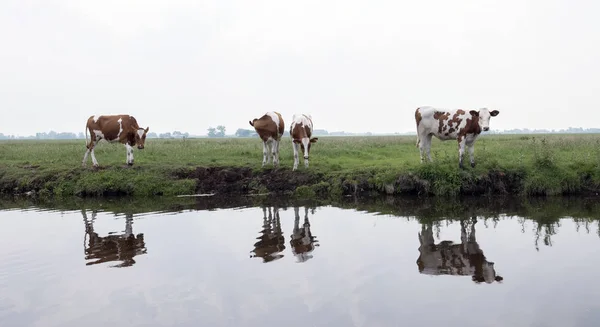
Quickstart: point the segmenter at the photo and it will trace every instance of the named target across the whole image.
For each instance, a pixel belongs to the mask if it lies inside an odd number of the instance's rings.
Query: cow
[[[318,241],[311,231],[308,215],[308,207],[304,207],[304,221],[301,229],[298,222],[300,222],[299,207],[294,207],[295,219],[293,233],[292,232],[290,243],[293,254],[295,255],[299,262],[304,262],[314,257],[310,254],[318,245],[319,247]]]
[[[134,160],[133,153],[133,147],[137,145],[138,150],[144,149],[145,140],[149,127],[145,128],[141,128],[133,116],[124,114],[120,115],[100,115],[90,116],[87,121],[85,133],[86,137],[86,145],[87,149],[83,157],[82,166],[86,166],[88,156],[90,153],[94,167],[99,167],[94,153],[94,149],[98,142],[103,139],[111,143],[120,143],[125,145],[127,153],[127,158],[126,162],[129,166],[133,165]],[[90,135],[90,140],[88,143],[88,130]]]
[[[284,256],[281,252],[285,251],[285,239],[282,230],[279,212],[279,208],[273,206],[273,213],[270,206],[268,209],[268,217],[267,214],[267,208],[263,206],[263,228],[261,231],[261,236],[257,237],[258,241],[254,245],[254,249],[249,257],[252,258],[259,257],[263,259],[263,263],[268,263],[283,258]]]
[[[311,115],[307,115],[303,114],[299,115],[294,114],[290,129],[290,137],[292,138],[294,154],[294,161],[293,170],[297,170],[299,162],[299,155],[298,146],[302,149],[305,167],[309,168],[309,155],[311,144],[317,142],[318,138],[312,138],[313,124]]]
[[[467,234],[466,225],[468,224],[465,220],[461,220],[461,244],[455,244],[451,241],[443,241],[438,244],[435,243],[431,224],[421,225],[421,233],[417,233],[420,244],[418,250],[420,254],[416,262],[420,273],[428,275],[442,275],[465,276],[471,275],[473,281],[478,284],[484,282],[488,284],[502,281],[503,277],[497,275],[494,266],[494,262],[487,261],[476,240],[475,233],[476,218],[470,223],[470,230]]]
[[[285,129],[284,121],[280,113],[273,111],[271,111],[266,113],[261,117],[257,119],[256,118],[248,123],[253,126],[259,136],[263,142],[263,156],[262,167],[264,167],[267,163],[272,161],[274,167],[278,167],[279,163],[279,145]]]
[[[89,260],[86,264],[86,266],[115,261],[120,261],[120,263],[109,267],[128,267],[136,264],[134,257],[147,253],[143,232],[134,236],[132,227],[133,221],[133,214],[127,214],[125,221],[125,230],[123,234],[115,234],[103,236],[99,236],[94,230],[93,224],[96,218],[97,211],[92,211],[92,216],[90,221],[84,208],[81,211],[84,221],[85,228],[84,245],[85,260]]]
[[[490,118],[498,115],[500,111],[483,108],[476,110],[472,110],[468,111],[460,109],[450,110],[443,110],[427,106],[417,108],[415,112],[415,117],[417,128],[417,139],[416,146],[419,147],[421,163],[423,163],[426,155],[430,162],[432,161],[430,151],[432,135],[442,141],[449,140],[457,140],[459,148],[459,167],[463,169],[463,157],[466,144],[469,150],[471,167],[475,167],[474,150],[474,143],[482,131],[489,131]]]

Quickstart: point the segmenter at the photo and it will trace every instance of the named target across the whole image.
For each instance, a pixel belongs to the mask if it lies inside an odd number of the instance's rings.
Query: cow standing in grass
[[[82,163],[85,168],[89,153],[91,156],[94,168],[98,166],[98,162],[93,151],[97,143],[103,139],[111,143],[120,143],[125,145],[127,153],[127,158],[126,163],[132,166],[134,161],[133,152],[133,147],[137,146],[138,149],[144,149],[145,140],[149,127],[145,128],[141,128],[134,117],[129,115],[102,115],[98,116],[90,116],[87,121],[86,130],[86,144],[87,148]],[[87,137],[89,130],[91,140],[88,144]]]
[[[253,126],[259,136],[263,142],[263,156],[262,167],[264,167],[267,163],[272,161],[274,167],[279,166],[279,147],[281,139],[285,129],[284,121],[280,113],[272,111],[267,113],[257,119],[256,118],[248,123]]]
[[[299,154],[298,147],[300,147],[303,154],[305,167],[309,168],[309,155],[311,144],[317,142],[318,138],[311,138],[313,130],[312,116],[303,114],[301,115],[294,115],[292,121],[290,129],[290,135],[292,139],[292,143],[294,152],[294,161],[293,170],[297,170],[299,162]]]
[[[498,115],[500,111],[496,110],[491,111],[486,108],[475,110],[466,111],[461,109],[453,110],[443,110],[430,107],[418,107],[415,112],[415,117],[417,128],[417,140],[416,144],[419,148],[421,162],[423,162],[426,156],[432,162],[430,151],[432,136],[436,137],[442,141],[449,140],[457,140],[459,147],[459,167],[463,169],[463,157],[466,145],[469,150],[471,167],[475,167],[474,150],[474,143],[482,131],[489,131],[490,118]]]

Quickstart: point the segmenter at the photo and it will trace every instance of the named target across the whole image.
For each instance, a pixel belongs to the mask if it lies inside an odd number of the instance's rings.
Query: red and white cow
[[[145,128],[141,128],[133,116],[122,114],[124,115],[102,115],[90,116],[87,121],[86,128],[86,143],[87,149],[83,158],[82,164],[85,168],[89,153],[91,156],[94,168],[99,165],[94,153],[94,148],[99,141],[103,139],[111,143],[120,143],[125,145],[127,153],[127,158],[126,163],[132,166],[134,161],[133,152],[133,147],[137,145],[138,149],[144,149],[145,140],[149,127]],[[88,132],[89,130],[91,141],[87,141]]]
[[[317,142],[318,138],[311,138],[313,130],[312,116],[303,114],[301,115],[294,115],[292,121],[290,129],[290,135],[293,141],[294,159],[293,170],[297,170],[299,162],[299,155],[298,146],[302,149],[305,167],[309,168],[309,155],[311,144]]]
[[[457,140],[459,147],[459,167],[463,169],[463,159],[465,144],[469,149],[471,166],[475,168],[474,151],[474,143],[482,131],[489,131],[490,118],[498,115],[500,111],[496,110],[491,111],[486,108],[475,110],[466,111],[461,109],[449,110],[443,110],[427,106],[417,108],[415,112],[415,117],[417,128],[417,140],[416,144],[419,148],[421,162],[423,162],[426,156],[432,162],[430,151],[432,136],[436,137],[442,141],[449,140]]]
[[[254,128],[263,142],[263,158],[262,167],[272,160],[274,168],[279,165],[279,145],[285,129],[284,121],[280,113],[272,111],[268,112],[258,119],[256,118],[248,122]],[[271,156],[267,155],[271,154]]]

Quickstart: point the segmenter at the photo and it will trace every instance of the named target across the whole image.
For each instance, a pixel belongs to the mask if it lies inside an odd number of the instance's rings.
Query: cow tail
[[[85,132],[85,136],[86,148],[88,148],[88,129],[86,124]]]

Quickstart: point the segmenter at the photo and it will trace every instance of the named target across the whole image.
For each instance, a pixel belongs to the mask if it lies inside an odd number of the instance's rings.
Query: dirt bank
[[[320,171],[316,169],[301,169],[295,172],[288,168],[278,169],[260,169],[245,167],[211,167],[159,168],[147,169],[143,167],[128,168],[118,167],[97,170],[87,169],[72,169],[56,172],[33,169],[23,170],[18,174],[0,174],[0,193],[11,194],[49,195],[90,197],[123,195],[146,196],[164,195],[169,196],[208,193],[233,195],[238,194],[283,194],[306,198],[317,197],[337,197],[349,195],[361,196],[382,195],[434,195],[438,196],[475,195],[593,195],[600,193],[600,185],[586,172],[572,174],[568,179],[552,173],[543,174],[531,174],[521,169],[490,170],[486,172],[424,166],[416,171],[401,171],[369,169],[337,171]]]

